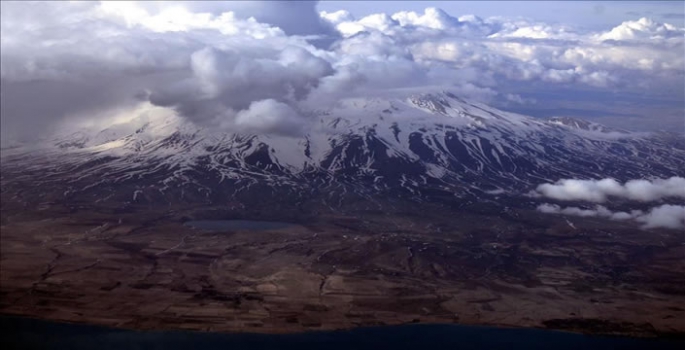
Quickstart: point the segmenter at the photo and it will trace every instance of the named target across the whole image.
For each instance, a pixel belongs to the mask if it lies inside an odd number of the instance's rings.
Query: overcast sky
[[[302,112],[347,97],[391,94],[395,91],[448,89],[466,98],[478,99],[495,106],[540,117],[565,116],[589,118],[608,125],[641,130],[667,129],[685,132],[685,38],[683,2],[529,2],[358,2],[354,1],[308,2],[52,2],[41,3],[1,2],[0,72],[2,141],[43,135],[58,127],[96,123],[109,115],[138,112],[142,104],[167,108],[195,123],[237,131],[297,134],[307,125]]]

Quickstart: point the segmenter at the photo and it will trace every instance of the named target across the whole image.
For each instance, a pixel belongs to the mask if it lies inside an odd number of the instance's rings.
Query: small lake
[[[245,230],[257,231],[276,230],[298,226],[295,224],[282,222],[270,221],[244,220],[192,220],[184,223],[184,225],[197,229],[209,231]]]
[[[0,343],[3,349],[68,349],[72,350],[89,349],[107,350],[138,349],[151,350],[155,349],[174,350],[182,349],[223,350],[257,349],[262,350],[306,350],[310,349],[343,350],[369,350],[373,349],[412,350],[446,349],[453,350],[499,350],[522,349],[553,350],[666,349],[684,349],[682,340],[655,339],[642,339],[623,337],[604,337],[537,329],[512,329],[489,327],[450,325],[414,325],[361,328],[345,331],[327,331],[292,334],[229,334],[174,331],[137,331],[107,328],[98,326],[60,323],[0,315]]]

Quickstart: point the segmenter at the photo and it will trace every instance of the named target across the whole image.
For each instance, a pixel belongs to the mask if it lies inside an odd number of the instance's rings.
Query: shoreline
[[[589,335],[558,330],[527,328],[504,328],[500,327],[446,324],[409,324],[394,326],[381,326],[363,327],[346,330],[324,331],[315,330],[297,333],[226,333],[180,330],[134,330],[79,323],[59,322],[0,314],[0,344],[5,348],[30,349],[90,349],[95,342],[100,350],[137,347],[142,348],[184,349],[192,348],[217,349],[319,349],[323,346],[330,350],[354,348],[358,350],[384,348],[402,349],[433,348],[457,348],[467,350],[484,349],[548,349],[553,346],[558,350],[582,348],[592,350],[600,350],[608,348],[633,349],[680,349],[684,342],[680,339]]]
[[[186,332],[200,334],[245,335],[303,335],[321,333],[341,333],[364,329],[392,328],[413,326],[430,327],[458,327],[513,331],[530,331],[553,332],[591,337],[635,339],[655,339],[685,341],[685,332],[656,332],[652,335],[641,333],[617,332],[611,333],[586,331],[573,329],[534,327],[499,324],[477,323],[418,322],[411,322],[392,324],[367,325],[338,328],[314,328],[294,330],[290,330],[275,328],[270,329],[264,328],[245,328],[241,330],[211,330],[179,328],[174,326],[152,328],[144,327],[128,327],[124,325],[111,325],[85,320],[71,320],[48,318],[39,316],[22,314],[15,314],[0,312],[0,320],[15,319],[77,326],[92,327],[105,329],[113,331],[134,332],[151,332],[155,333],[176,332]]]

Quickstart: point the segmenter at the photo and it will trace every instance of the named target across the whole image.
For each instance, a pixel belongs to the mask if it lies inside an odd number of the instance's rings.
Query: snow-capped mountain
[[[62,135],[37,146],[4,149],[2,153],[2,189],[4,198],[13,198],[29,205],[67,200],[94,203],[241,203],[272,198],[287,198],[292,204],[314,199],[332,207],[356,199],[403,198],[412,201],[453,201],[471,196],[486,196],[493,193],[525,193],[537,184],[565,178],[614,178],[618,180],[683,175],[685,167],[685,143],[678,137],[617,131],[589,122],[567,118],[543,120],[498,110],[445,92],[392,99],[366,98],[344,100],[328,109],[308,112],[312,128],[302,137],[239,134],[199,127],[179,117],[148,115],[101,129],[88,129]]]

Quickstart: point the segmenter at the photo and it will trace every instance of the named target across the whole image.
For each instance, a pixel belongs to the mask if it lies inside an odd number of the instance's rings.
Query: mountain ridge
[[[428,94],[417,94],[402,98],[364,98],[344,100],[329,108],[310,113],[311,131],[300,137],[263,134],[240,134],[203,128],[177,116],[145,116],[99,129],[82,130],[56,137],[30,150],[20,147],[3,151],[3,187],[8,191],[21,192],[39,203],[44,196],[57,200],[94,197],[102,202],[108,196],[120,202],[170,202],[188,200],[188,192],[202,192],[205,197],[193,195],[191,201],[219,203],[240,192],[251,193],[263,198],[295,193],[301,197],[328,188],[342,198],[351,194],[368,199],[381,194],[417,201],[480,196],[490,193],[525,193],[537,184],[565,178],[615,178],[622,181],[638,178],[677,176],[685,167],[685,150],[664,136],[613,130],[594,123],[567,118],[543,120],[498,110],[481,103],[464,100],[448,92]],[[18,190],[25,181],[33,183],[33,189]]]

